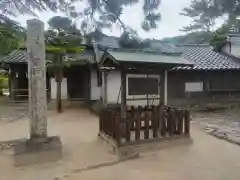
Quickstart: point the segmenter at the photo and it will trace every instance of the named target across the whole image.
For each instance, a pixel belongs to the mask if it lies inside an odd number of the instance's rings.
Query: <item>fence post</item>
[[[145,110],[144,113],[144,127],[145,125],[144,132],[144,139],[149,139],[149,126],[150,112],[147,110]]]
[[[103,123],[105,117],[104,116],[105,110],[101,110],[99,118],[99,132],[103,132],[103,126],[104,128]]]
[[[141,115],[141,111],[142,107],[139,106],[136,112],[136,116],[135,120],[134,118],[136,127],[135,130],[135,140],[140,140],[140,136],[141,124],[141,119],[140,121]]]
[[[152,123],[153,137],[156,138],[158,137],[158,131],[157,133],[158,127],[158,115],[156,106],[152,106],[152,119],[151,117]]]
[[[126,141],[129,142],[131,138],[131,131],[132,121],[131,112],[132,110],[131,109],[127,111],[127,117],[124,121],[126,122],[124,122],[126,126],[125,130],[126,132],[125,133],[126,137]]]
[[[179,109],[178,108],[177,113],[178,124],[177,127],[177,134],[180,134],[178,135],[182,134],[183,130],[183,110]]]
[[[188,136],[190,135],[190,110],[185,110],[185,116],[184,127],[185,135]]]
[[[167,130],[166,123],[166,111],[163,105],[160,109],[160,115],[161,113],[160,117],[161,121],[160,119],[161,124],[160,122],[161,126],[160,124],[161,130],[161,134],[164,138],[166,135],[166,128]]]
[[[121,144],[121,136],[120,127],[120,123],[121,117],[119,113],[117,112],[115,117],[114,120],[113,132],[115,132],[115,135],[114,135],[117,145],[120,146]]]
[[[135,120],[134,119],[136,115],[137,109],[135,106],[131,106],[131,120],[132,118],[131,125],[131,130],[134,130],[135,129],[135,125],[134,124]]]
[[[171,137],[174,133],[175,129],[175,118],[176,120],[175,114],[175,110],[174,109],[169,107],[169,109],[168,114],[169,112],[168,121],[168,128],[169,134]]]

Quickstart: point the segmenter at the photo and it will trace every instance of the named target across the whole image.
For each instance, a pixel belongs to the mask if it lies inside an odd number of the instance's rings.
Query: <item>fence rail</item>
[[[190,136],[190,111],[183,109],[179,109],[172,107],[167,107],[163,106],[159,107],[155,106],[147,107],[131,107],[127,109],[127,119],[121,119],[120,114],[120,108],[108,108],[103,110],[100,115],[99,122],[99,131],[110,137],[116,141],[119,146],[124,145],[141,143],[142,142],[158,140],[165,138],[180,136]]]

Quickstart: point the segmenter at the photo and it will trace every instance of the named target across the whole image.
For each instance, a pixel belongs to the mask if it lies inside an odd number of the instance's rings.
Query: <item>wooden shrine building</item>
[[[102,83],[102,93],[103,103],[105,108],[100,116],[100,136],[110,138],[115,141],[117,146],[132,144],[141,142],[142,141],[148,141],[157,140],[168,135],[168,136],[181,135],[189,135],[189,111],[172,108],[167,106],[167,80],[168,70],[178,66],[190,66],[194,65],[190,61],[180,58],[179,59],[180,53],[173,53],[169,54],[150,51],[126,51],[114,49],[110,49],[105,51],[100,61],[99,66],[103,74]],[[113,95],[117,93],[117,97]]]

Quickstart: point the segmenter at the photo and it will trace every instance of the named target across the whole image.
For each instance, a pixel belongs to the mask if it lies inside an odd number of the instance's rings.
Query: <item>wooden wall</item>
[[[235,102],[240,100],[240,71],[183,71],[173,71],[168,73],[168,104],[173,105],[182,105],[197,104],[201,104],[215,102]],[[185,82],[203,82],[203,90],[198,92],[185,92]]]

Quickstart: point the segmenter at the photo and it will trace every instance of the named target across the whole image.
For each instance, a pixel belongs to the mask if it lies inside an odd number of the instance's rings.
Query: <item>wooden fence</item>
[[[121,146],[141,143],[149,141],[156,141],[165,138],[180,136],[190,136],[190,110],[178,109],[171,107],[164,107],[166,106],[158,107],[154,106],[150,107],[131,107],[127,109],[127,119],[121,119],[120,114],[120,108],[111,108],[104,109],[100,115],[99,122],[99,131],[108,137],[110,137],[116,141],[117,145]]]

